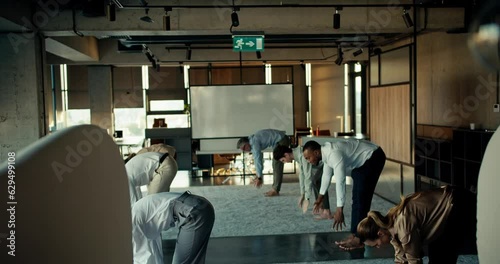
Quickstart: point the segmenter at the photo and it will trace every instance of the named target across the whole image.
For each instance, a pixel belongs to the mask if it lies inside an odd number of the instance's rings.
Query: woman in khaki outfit
[[[415,193],[406,197],[395,207],[391,208],[386,216],[377,211],[370,211],[367,217],[360,222],[357,228],[358,236],[365,245],[378,247],[384,244],[391,243],[395,250],[395,263],[422,263],[423,247],[428,244],[428,255],[430,264],[437,263],[441,264],[456,263],[459,252],[468,242],[473,242],[468,246],[475,252],[475,241],[476,215],[475,210],[476,198],[473,193],[449,186]]]

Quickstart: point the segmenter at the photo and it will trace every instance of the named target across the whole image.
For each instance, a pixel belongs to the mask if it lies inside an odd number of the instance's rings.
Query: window
[[[91,116],[90,109],[70,109],[66,110],[66,126],[68,127],[76,125],[86,124],[90,124],[91,122]]]
[[[187,114],[171,114],[169,115],[148,115],[147,118],[147,126],[148,128],[152,128],[154,123],[154,119],[162,118],[166,120],[165,121],[167,128],[188,128],[189,126],[189,115]]]
[[[115,126],[115,130],[123,130],[123,137],[144,137],[144,133],[146,126],[145,120],[146,120],[145,112],[143,108],[115,108],[114,111]]]
[[[150,100],[150,111],[183,111],[184,109],[184,100]]]

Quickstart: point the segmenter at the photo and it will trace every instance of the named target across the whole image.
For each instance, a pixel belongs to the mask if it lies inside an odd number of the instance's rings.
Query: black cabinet
[[[422,190],[427,189],[447,183],[451,183],[453,169],[452,162],[452,145],[451,141],[420,137],[416,139],[415,149],[416,153],[415,162],[415,167],[417,178],[417,190]]]
[[[453,161],[454,173],[452,183],[455,185],[463,187],[475,193],[477,189],[477,182],[482,159],[488,143],[493,134],[493,131],[459,129],[453,130]]]
[[[453,140],[445,140],[417,137],[415,147],[415,170],[417,177],[417,190],[423,190],[447,184],[462,187],[475,193],[477,189],[477,182],[482,159],[488,143],[494,132],[482,130],[454,129],[453,134]]]

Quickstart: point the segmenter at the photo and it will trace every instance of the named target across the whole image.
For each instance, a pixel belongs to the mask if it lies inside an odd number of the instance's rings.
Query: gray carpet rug
[[[311,210],[313,201],[311,203],[309,211],[305,214],[298,208],[297,203],[300,192],[298,183],[284,183],[280,192],[280,196],[274,197],[265,197],[263,193],[269,190],[271,186],[265,185],[260,189],[250,186],[208,186],[184,188],[172,188],[171,192],[181,192],[188,190],[195,194],[205,197],[213,204],[216,214],[212,237],[244,236],[262,235],[314,233],[321,232],[332,232],[332,220],[314,220]],[[372,210],[378,210],[385,213],[393,204],[375,195],[372,201]],[[351,202],[347,202],[344,209],[346,226],[345,231],[350,229]],[[336,201],[333,183],[330,187],[330,203],[335,209]],[[170,230],[163,233],[163,239],[175,238],[176,230]],[[347,201],[351,201],[351,186],[347,185]]]
[[[265,197],[264,193],[270,189],[270,185],[264,185],[260,190],[251,185],[243,186],[226,185],[216,186],[207,186],[183,188],[172,188],[171,192],[182,192],[188,190],[192,193],[205,197],[214,205],[216,217],[211,237],[253,236],[258,235],[293,234],[329,232],[334,232],[331,227],[333,220],[314,220],[310,206],[309,211],[305,214],[298,208],[297,203],[300,192],[298,183],[284,183],[279,197]],[[325,262],[296,262],[301,263],[322,264],[329,263],[344,264],[363,263],[386,264],[393,263],[393,258],[388,259],[374,259],[340,260]],[[371,209],[386,213],[394,204],[374,195],[372,202]],[[346,192],[345,218],[346,224],[344,231],[348,231],[350,226],[351,204],[352,197],[351,192],[352,186],[348,185]],[[473,255],[459,256],[458,264],[475,264],[479,263],[477,256]],[[172,229],[162,233],[163,239],[175,239],[178,229]],[[336,204],[335,191],[335,184],[330,185],[330,203],[334,209]],[[424,257],[424,263],[428,263],[428,259]]]

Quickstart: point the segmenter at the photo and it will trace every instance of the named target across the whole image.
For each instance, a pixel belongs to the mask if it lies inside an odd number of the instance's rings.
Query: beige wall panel
[[[113,67],[112,71],[113,77],[113,90],[119,90],[142,89],[142,70],[140,66],[133,67]]]
[[[432,45],[427,44],[427,45],[422,44],[421,40],[417,41],[417,83],[417,109],[421,111],[416,111],[416,115],[417,123],[422,124],[432,124],[433,103],[432,102],[432,78],[433,74],[432,63]]]
[[[344,67],[331,64],[327,64],[325,65],[312,65],[312,72],[311,80],[312,84],[311,101],[311,117],[313,130],[316,130],[317,126],[322,130],[329,129],[331,134],[341,129],[341,119],[337,119],[336,116],[343,116],[344,112]]]
[[[397,85],[370,89],[370,94],[371,132],[370,136],[371,140],[382,147],[386,153],[387,157],[405,163],[411,163],[410,136],[410,100],[409,85]]]
[[[492,111],[493,104],[496,102],[497,94],[495,86],[496,73],[490,72],[476,61],[467,46],[467,34],[460,34],[431,33],[420,36],[418,40],[417,103],[417,123],[441,126],[448,126],[453,128],[462,127],[467,127],[470,122],[475,122],[480,128],[495,129],[500,125],[500,114]]]

